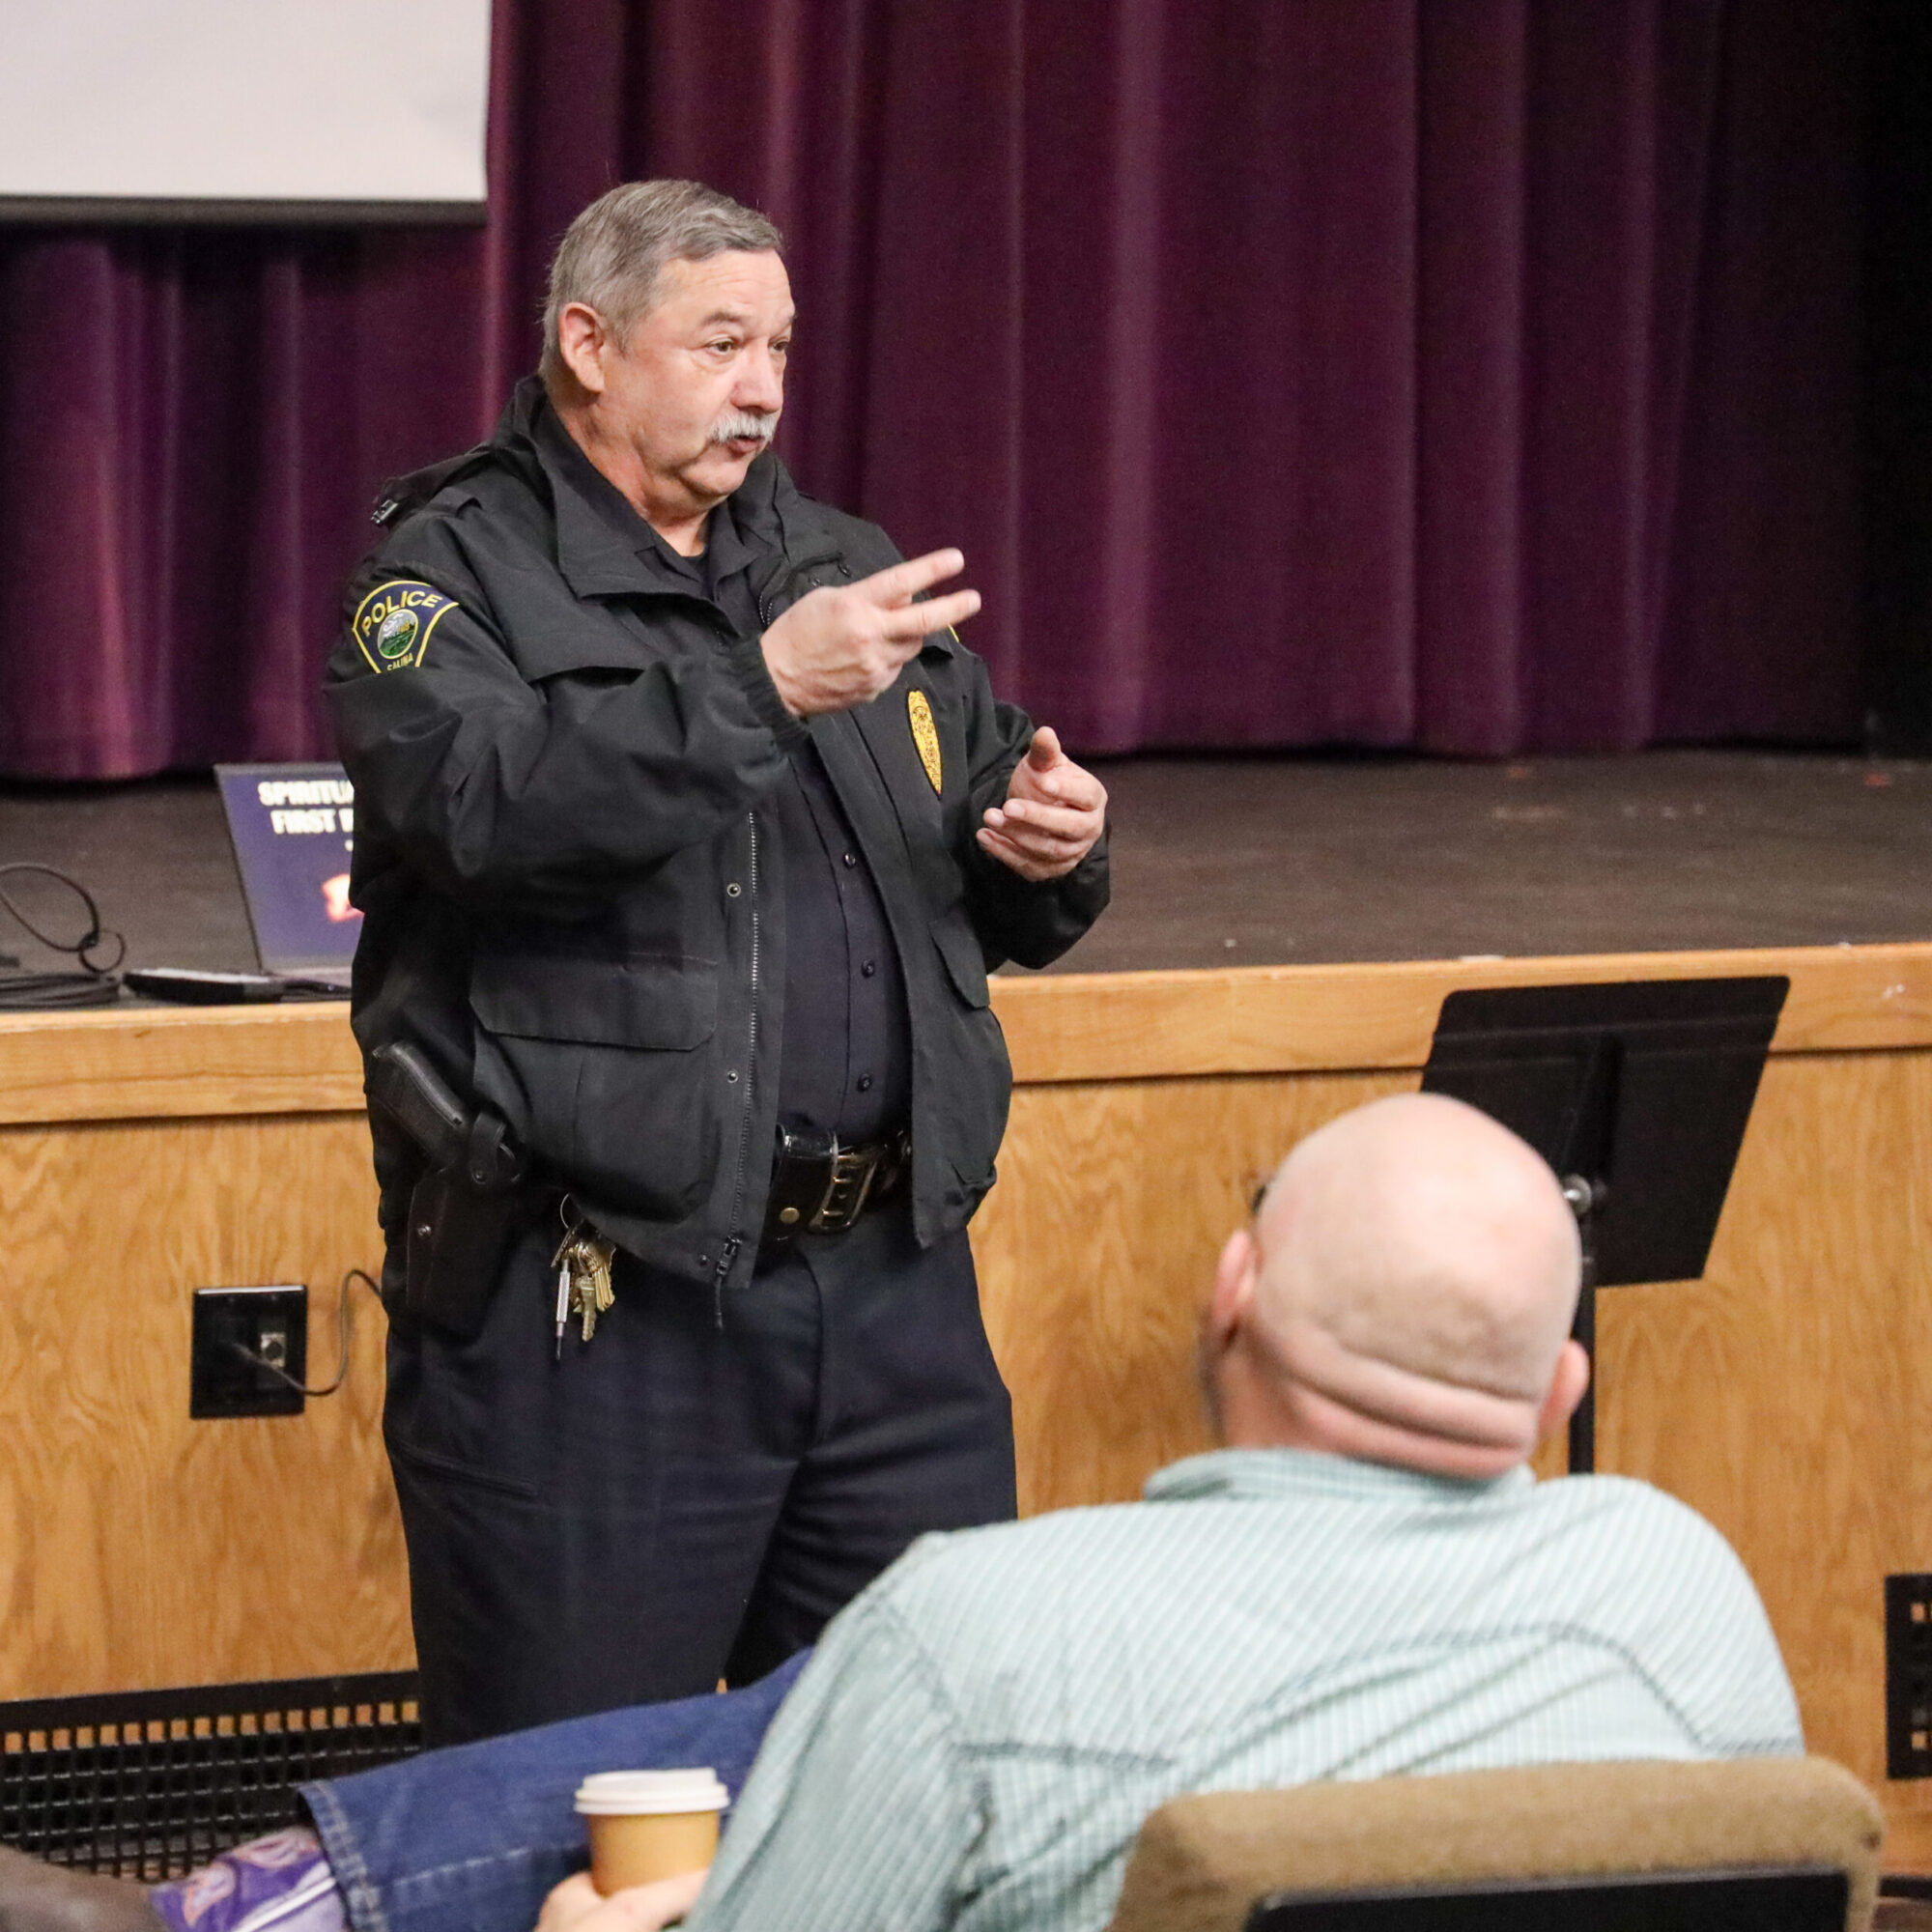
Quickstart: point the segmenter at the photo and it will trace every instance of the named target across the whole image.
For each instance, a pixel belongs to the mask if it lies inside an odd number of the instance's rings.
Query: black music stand
[[[1702,1274],[1789,980],[1768,977],[1660,980],[1465,990],[1444,998],[1422,1087],[1476,1105],[1520,1135],[1550,1162],[1578,1219],[1583,1248],[1583,1283],[1574,1334],[1594,1355],[1595,1293],[1599,1288],[1697,1278]],[[1577,1473],[1594,1468],[1594,1383],[1570,1424],[1570,1468]]]

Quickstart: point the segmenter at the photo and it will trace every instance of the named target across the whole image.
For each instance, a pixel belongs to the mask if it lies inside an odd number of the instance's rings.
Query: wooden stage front
[[[1705,1514],[1731,1539],[1759,1583],[1799,1691],[1810,1747],[1841,1759],[1886,1798],[1893,1869],[1932,1870],[1932,1782],[1885,1782],[1883,1577],[1932,1565],[1932,1330],[1926,1200],[1932,1161],[1932,945],[1904,945],[1054,976],[994,982],[1019,1082],[999,1186],[975,1228],[990,1330],[1015,1399],[1024,1509],[1129,1497],[1158,1463],[1204,1445],[1191,1363],[1193,1322],[1218,1248],[1256,1180],[1299,1135],[1364,1099],[1415,1085],[1443,995],[1468,985],[1785,973],[1793,983],[1707,1275],[1701,1282],[1606,1292],[1600,1302],[1599,1466],[1654,1480]],[[0,1697],[396,1668],[411,1662],[402,1545],[379,1436],[382,1316],[362,1297],[349,1385],[298,1419],[188,1421],[189,1294],[201,1286],[307,1282],[312,1366],[331,1360],[333,1292],[345,1269],[378,1259],[358,1068],[341,1008],[310,1007],[0,1017],[0,1391],[9,1451],[0,1461],[0,1545],[7,1551]]]

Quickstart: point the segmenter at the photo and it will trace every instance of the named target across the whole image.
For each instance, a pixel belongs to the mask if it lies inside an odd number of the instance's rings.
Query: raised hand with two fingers
[[[927,635],[964,622],[980,609],[980,594],[968,588],[920,602],[914,599],[965,567],[961,552],[945,548],[891,567],[850,584],[814,588],[776,618],[763,635],[762,645],[768,670],[787,709],[801,717],[845,710],[871,700],[892,685]]]

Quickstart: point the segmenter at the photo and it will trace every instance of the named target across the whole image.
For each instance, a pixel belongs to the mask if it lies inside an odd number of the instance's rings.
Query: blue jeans
[[[531,1932],[547,1891],[587,1861],[584,1829],[572,1804],[581,1777],[593,1771],[711,1765],[736,1799],[777,1708],[807,1659],[804,1652],[744,1690],[594,1715],[423,1754],[389,1767],[301,1787],[355,1932]]]

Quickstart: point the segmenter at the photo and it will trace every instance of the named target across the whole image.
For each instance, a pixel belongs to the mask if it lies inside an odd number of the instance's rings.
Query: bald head
[[[1442,1095],[1409,1094],[1374,1103],[1331,1122],[1299,1144],[1274,1176],[1253,1236],[1230,1240],[1211,1320],[1238,1349],[1249,1382],[1246,1423],[1276,1438],[1448,1475],[1499,1474],[1527,1458],[1555,1407],[1568,1414],[1587,1371],[1569,1336],[1580,1276],[1576,1222],[1548,1165],[1525,1144],[1482,1113]]]

